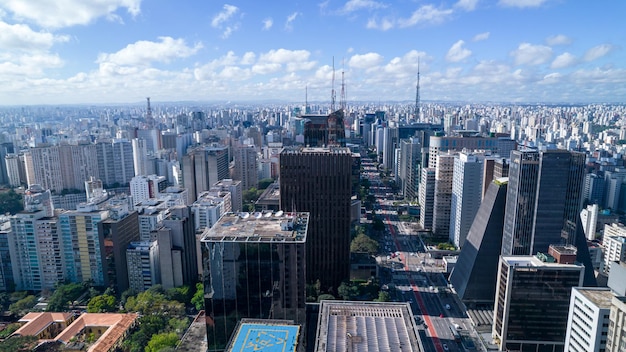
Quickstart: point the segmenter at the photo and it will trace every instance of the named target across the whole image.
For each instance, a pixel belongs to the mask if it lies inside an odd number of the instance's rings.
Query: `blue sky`
[[[411,0],[385,1],[365,0],[283,1],[100,0],[0,0],[0,105],[111,103],[141,102],[149,95],[153,101],[258,101],[271,99],[292,102],[304,101],[307,86],[309,101],[330,101],[334,57],[336,91],[339,99],[342,73],[345,78],[347,101],[414,100],[418,59],[420,63],[422,100],[480,102],[527,102],[578,103],[597,102],[626,103],[626,31],[623,17],[626,12],[626,1],[508,0]]]

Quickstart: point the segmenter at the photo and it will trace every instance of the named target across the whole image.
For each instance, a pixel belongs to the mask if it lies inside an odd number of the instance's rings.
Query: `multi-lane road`
[[[476,334],[472,330],[469,319],[448,287],[448,283],[438,267],[432,265],[432,259],[428,259],[425,250],[424,245],[418,235],[407,226],[399,221],[396,210],[389,199],[392,191],[381,183],[378,171],[373,164],[363,161],[364,174],[370,181],[370,190],[377,199],[376,211],[384,220],[386,227],[384,235],[380,240],[381,254],[378,259],[379,263],[386,268],[390,274],[381,278],[392,292],[392,298],[399,301],[406,301],[410,303],[417,322],[425,351],[430,352],[463,351],[474,351],[474,347],[471,336]]]

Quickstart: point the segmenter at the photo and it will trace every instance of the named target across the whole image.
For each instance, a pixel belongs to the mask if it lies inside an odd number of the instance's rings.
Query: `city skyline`
[[[75,0],[24,2],[8,0],[0,2],[0,105],[119,103],[137,103],[149,96],[156,101],[252,101],[275,100],[304,103],[306,89],[309,101],[330,101],[334,60],[336,97],[339,101],[343,75],[347,101],[414,101],[418,58],[420,63],[420,95],[423,100],[442,101],[584,103],[588,102],[617,103],[626,99],[626,37],[616,29],[626,4],[614,1],[609,9],[591,2],[569,3],[551,0],[479,0],[399,2],[359,0],[294,3],[283,1],[265,4],[248,1],[154,3],[138,0],[105,0],[90,4]]]

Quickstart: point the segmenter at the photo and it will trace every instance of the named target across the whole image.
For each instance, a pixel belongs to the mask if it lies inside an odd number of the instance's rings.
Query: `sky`
[[[151,102],[199,101],[216,102],[273,101],[296,102],[330,102],[334,86],[337,102],[341,100],[342,86],[346,101],[415,101],[418,67],[420,75],[420,94],[422,101],[545,103],[626,103],[626,1],[546,0],[401,0],[395,1],[361,0],[267,0],[227,1],[173,0],[0,0],[0,105],[81,104],[138,103],[151,96]]]

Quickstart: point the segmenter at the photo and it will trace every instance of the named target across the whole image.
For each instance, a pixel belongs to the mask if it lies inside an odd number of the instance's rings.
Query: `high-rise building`
[[[473,303],[493,303],[495,297],[498,263],[502,241],[502,232],[504,217],[504,206],[506,202],[507,184],[507,178],[492,181],[480,206],[468,233],[466,242],[462,248],[455,266],[450,276],[450,282],[454,287],[460,299],[469,306]]]
[[[612,304],[610,312],[606,346],[606,352],[622,352],[626,347],[626,297],[622,296],[612,298]]]
[[[450,227],[450,241],[460,248],[464,246],[466,238],[475,216],[480,206],[482,195],[482,187],[483,163],[475,155],[462,152],[454,159],[453,178],[451,202]]]
[[[398,167],[398,177],[405,199],[410,200],[416,200],[419,196],[419,187],[421,175],[421,144],[418,138],[412,137],[411,138],[400,140],[400,153],[401,157]]]
[[[237,147],[235,150],[234,159],[235,171],[235,175],[234,179],[241,181],[243,190],[248,190],[254,187],[258,187],[257,155],[257,153],[254,145],[247,145],[245,146]]]
[[[626,226],[618,223],[606,224],[604,230],[603,242],[602,243],[604,250],[604,274],[609,275],[612,262],[626,261]]]
[[[63,144],[61,145],[31,148],[30,155],[32,162],[32,170],[26,168],[27,172],[33,171],[33,175],[29,177],[29,184],[40,184],[44,189],[48,189],[54,193],[59,193],[64,190],[84,190],[84,182],[92,176],[97,177],[99,174],[97,154],[97,150],[95,144],[85,144],[73,145]]]
[[[319,279],[323,288],[338,287],[342,281],[349,279],[350,264],[351,182],[353,159],[349,148],[332,147],[330,148],[285,148],[280,155],[280,204],[281,210],[292,212],[306,211],[310,213],[309,230],[309,240],[307,244],[307,282],[312,283]]]
[[[104,254],[104,259],[103,266],[105,270],[105,285],[114,289],[116,293],[121,293],[125,291],[129,288],[129,283],[127,261],[127,249],[130,243],[140,240],[138,214],[136,211],[129,211],[127,204],[123,206],[119,206],[114,210],[109,210],[110,217],[101,221],[97,225],[99,234],[102,239],[103,246],[101,250]]]
[[[148,174],[148,149],[146,140],[139,138],[134,138],[132,141],[133,161],[134,169],[134,176],[144,176]]]
[[[604,205],[604,197],[605,179],[602,177],[594,173],[590,173],[585,175],[583,195],[583,199],[588,201],[589,204],[594,204]]]
[[[173,248],[181,252],[181,256],[180,264],[182,271],[182,285],[192,285],[196,283],[199,278],[197,242],[194,224],[194,216],[188,206],[176,206],[170,208],[170,215],[162,221],[162,226],[158,231],[168,231],[171,239],[171,244],[170,249]],[[161,248],[161,243],[158,238],[159,244]]]
[[[135,161],[133,151],[133,143],[125,139],[115,139],[110,141],[96,143],[99,177],[105,185],[110,186],[117,184],[124,185],[128,184],[135,175]]]
[[[130,192],[134,203],[139,203],[149,199],[157,197],[158,193],[163,192],[167,188],[167,184],[166,180],[164,176],[150,175],[142,175],[133,177],[130,182]]]
[[[12,187],[19,187],[26,180],[22,180],[20,174],[20,157],[16,154],[7,154],[4,159],[6,167],[8,180],[8,184]]]
[[[211,191],[219,191],[230,192],[231,196],[231,206],[233,212],[241,212],[243,209],[242,201],[243,203],[243,191],[241,181],[237,181],[230,179],[224,179],[217,182],[211,187]]]
[[[455,154],[439,154],[437,158],[435,177],[434,204],[433,215],[433,231],[436,236],[445,240],[449,238],[450,234],[450,218],[452,193],[453,177]]]
[[[156,242],[131,242],[126,250],[126,254],[129,288],[136,292],[142,292],[157,284],[157,267],[156,262],[158,246]]]
[[[476,132],[467,131],[467,133],[463,133],[459,136],[430,136],[429,145],[429,158],[428,167],[437,168],[437,156],[447,152],[467,150],[482,150],[486,151],[497,152],[499,148],[499,141],[497,137],[489,137],[475,136]]]
[[[67,211],[59,215],[58,229],[61,242],[61,247],[63,263],[65,271],[65,279],[69,282],[80,282],[93,281],[94,286],[105,286],[109,283],[105,281],[105,270],[106,254],[104,250],[104,237],[99,232],[99,223],[109,217],[109,211],[99,209],[95,204],[83,204],[75,211]]]
[[[498,342],[500,351],[562,351],[565,342],[571,288],[583,285],[584,267],[580,265],[568,264],[562,264],[540,260],[537,256],[501,256],[498,268],[493,326],[492,333]],[[552,258],[546,255],[542,258]]]
[[[308,213],[289,213],[280,211],[254,214],[245,213],[224,215],[214,227],[203,234],[201,239],[207,332],[208,351],[223,350],[238,321],[243,318],[288,319],[300,324],[305,322],[306,278],[306,244],[308,240],[307,229],[310,229],[310,217]]]
[[[615,296],[609,288],[592,288],[574,287],[571,294],[564,351],[567,352],[598,352],[606,350],[606,343],[609,324],[609,320],[612,298]]]
[[[226,192],[219,190],[221,191],[209,191],[200,193],[197,199],[191,206],[191,211],[194,215],[194,226],[196,231],[200,231],[204,229],[213,227],[224,214],[232,211],[231,198],[230,192]]]
[[[436,168],[422,168],[419,192],[420,216],[420,224],[423,229],[433,229],[433,214],[434,204]]]
[[[512,152],[509,175],[509,180],[503,237],[502,255],[531,255],[540,251],[547,252],[549,244],[574,244],[579,213],[582,206],[581,201],[585,154],[563,150],[525,150]]]
[[[209,190],[213,184],[224,179],[229,178],[229,163],[228,148],[223,146],[201,146],[192,150],[183,157],[183,184],[189,191],[190,201],[193,202],[197,199],[198,194]]]

